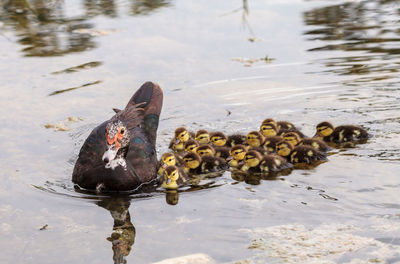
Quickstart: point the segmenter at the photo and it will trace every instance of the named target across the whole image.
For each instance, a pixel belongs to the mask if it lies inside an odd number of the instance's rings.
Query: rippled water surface
[[[396,1],[251,1],[141,1],[137,0],[103,1],[44,1],[0,0],[0,77],[1,81],[0,110],[0,165],[0,233],[0,263],[126,263],[150,263],[173,257],[203,252],[219,263],[333,263],[400,263],[400,142],[399,138],[400,108],[400,4]],[[159,83],[164,91],[164,103],[158,135],[157,148],[159,154],[165,151],[175,128],[183,125],[194,131],[202,128],[230,133],[254,131],[266,117],[291,121],[311,136],[318,121],[328,120],[336,124],[353,123],[365,127],[373,136],[368,142],[352,148],[335,150],[327,162],[311,170],[295,170],[290,174],[268,179],[235,177],[228,172],[177,193],[167,193],[161,190],[146,190],[128,195],[108,196],[75,191],[71,179],[72,169],[81,145],[93,127],[112,116],[112,107],[122,108],[136,89],[147,80]]]

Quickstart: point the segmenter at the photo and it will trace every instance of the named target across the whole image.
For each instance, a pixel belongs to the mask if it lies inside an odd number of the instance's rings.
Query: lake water
[[[0,263],[150,263],[173,257],[202,252],[220,263],[400,263],[400,128],[400,29],[400,5],[398,1],[303,1],[295,0],[265,1],[169,1],[165,0],[75,1],[44,1],[0,0],[0,77],[1,81],[0,110],[0,165],[0,234]],[[109,197],[75,191],[71,179],[72,169],[81,145],[93,127],[111,117],[113,107],[121,108],[144,81],[158,82],[164,91],[164,103],[158,134],[157,149],[159,155],[165,151],[176,127],[184,125],[194,131],[201,129],[245,133],[258,128],[261,121],[267,117],[291,121],[307,135],[313,135],[315,124],[328,119],[336,125],[350,123],[364,126],[374,136],[366,143],[352,148],[335,150],[327,162],[311,170],[294,170],[291,174],[271,179],[250,178],[241,180],[226,171],[222,176],[202,181],[197,188],[185,189],[178,193],[166,193],[161,190]]]

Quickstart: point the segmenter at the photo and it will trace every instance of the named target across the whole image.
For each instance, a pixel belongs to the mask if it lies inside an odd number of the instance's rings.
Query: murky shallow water
[[[83,1],[68,3],[61,1],[5,1],[0,1],[0,77],[2,81],[0,101],[1,169],[0,199],[1,263],[106,263],[126,259],[128,263],[149,263],[171,257],[200,252],[208,254],[219,263],[247,260],[257,263],[303,262],[354,263],[373,261],[400,262],[399,167],[399,104],[399,4],[395,1],[310,1],[281,1],[267,4],[262,1],[222,3],[211,1],[191,3],[187,1]],[[157,144],[159,153],[165,152],[174,128],[184,125],[193,130],[203,128],[231,133],[253,131],[265,117],[292,121],[310,136],[318,121],[329,120],[336,124],[355,123],[366,127],[374,136],[368,143],[349,149],[338,150],[327,162],[312,170],[295,170],[289,175],[267,180],[254,179],[239,181],[226,172],[220,177],[203,181],[202,188],[185,190],[178,195],[161,191],[143,192],[127,196],[111,197],[75,192],[70,179],[76,156],[83,141],[94,126],[112,115],[112,107],[122,107],[138,87],[146,80],[158,82],[164,90],[165,96]],[[68,131],[44,128],[50,123]],[[289,240],[290,235],[304,240]]]

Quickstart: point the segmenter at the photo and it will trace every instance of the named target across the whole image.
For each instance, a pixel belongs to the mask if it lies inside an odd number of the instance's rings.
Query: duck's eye
[[[120,128],[120,133],[122,136],[125,132],[125,129],[123,128],[124,127]]]

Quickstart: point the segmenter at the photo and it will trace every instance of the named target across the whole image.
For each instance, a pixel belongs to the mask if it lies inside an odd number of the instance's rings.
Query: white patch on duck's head
[[[105,133],[107,149],[103,155],[102,160],[107,164],[106,167],[115,167],[110,165],[110,162],[117,158],[117,154],[119,149],[125,147],[129,145],[129,132],[125,125],[119,120],[117,120],[107,124],[106,129],[106,133]],[[121,162],[116,163],[120,164]]]

